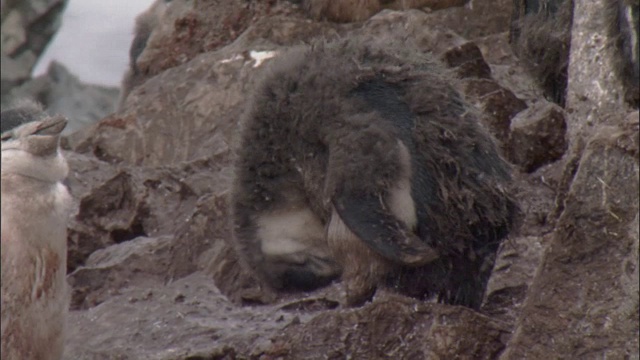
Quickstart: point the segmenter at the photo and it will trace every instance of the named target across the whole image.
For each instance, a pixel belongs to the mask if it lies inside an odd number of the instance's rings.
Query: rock
[[[280,356],[285,359],[317,359],[321,358],[338,359],[348,358],[361,359],[442,359],[455,358],[494,359],[505,346],[503,339],[507,331],[501,324],[463,307],[451,307],[439,304],[430,304],[389,294],[382,294],[372,303],[358,309],[330,311],[322,313],[305,323],[289,325],[282,334],[272,340],[273,345],[263,354],[275,357]]]
[[[463,6],[469,0],[413,0],[409,1],[403,0],[377,1],[379,0],[367,1],[333,0],[302,0],[302,6],[309,15],[316,20],[326,20],[336,22],[357,22],[366,20],[384,9],[403,10],[424,8],[430,11],[445,9],[451,7]]]
[[[157,282],[124,289],[97,306],[87,310],[71,311],[69,315],[69,328],[64,359],[149,359],[168,360],[208,358],[213,359],[250,358],[253,349],[277,334],[289,324],[309,317],[309,315],[286,312],[273,307],[236,307],[225,298],[205,274],[195,273],[166,286]]]
[[[512,162],[522,167],[524,171],[531,172],[543,165],[553,162],[561,158],[567,149],[566,132],[566,121],[563,109],[552,103],[542,101],[519,113],[511,121],[509,145],[510,149],[508,153]]]
[[[5,105],[10,90],[28,80],[37,60],[44,51],[48,43],[60,26],[61,22],[61,15],[68,0],[42,0],[22,1],[8,0],[2,4],[1,17],[2,22],[0,31],[1,37],[1,48],[2,68],[0,80],[1,84],[1,91],[0,102]]]
[[[304,40],[317,35],[316,30],[331,30],[331,25],[317,24],[308,25],[315,31],[306,31],[308,22],[294,19],[287,21],[258,22],[255,26],[261,30],[260,38],[250,29],[234,43],[217,51],[204,54],[186,64],[172,68],[149,80],[134,90],[128,97],[123,112],[104,120],[95,127],[93,134],[89,134],[91,151],[101,159],[108,161],[150,166],[174,164],[181,161],[189,161],[214,155],[229,154],[238,119],[244,108],[245,92],[254,86],[265,63],[284,48],[276,42],[283,41],[291,45],[300,44]],[[280,39],[284,31],[291,36]],[[165,106],[171,106],[173,110],[168,110]]]
[[[206,195],[200,198],[192,214],[176,230],[176,240],[172,248],[173,260],[170,271],[170,278],[178,279],[198,270],[204,269],[218,254],[223,253],[230,256],[218,260],[238,262],[235,254],[226,243],[226,239],[230,239],[231,231],[227,219],[229,215],[227,200],[228,191]],[[229,275],[225,270],[219,273],[214,271],[213,275],[221,280]],[[221,284],[217,282],[219,289]],[[229,186],[227,181],[224,185]],[[220,187],[225,186],[219,183]],[[225,251],[228,247],[230,251]]]
[[[624,100],[625,90],[624,81],[619,70],[621,62],[619,56],[623,53],[615,46],[614,33],[609,32],[611,24],[607,21],[615,10],[610,1],[597,0],[595,1],[575,1],[572,34],[572,40],[569,69],[567,108],[574,113],[569,117],[568,130],[571,135],[570,139],[574,139],[578,133],[584,133],[584,137],[589,137],[591,133],[601,125],[610,123],[610,114],[619,113],[628,107]]]
[[[175,168],[139,168],[125,167],[117,168],[83,155],[73,155],[69,161],[74,171],[70,177],[70,190],[78,202],[78,211],[69,226],[69,271],[73,271],[77,266],[82,264],[93,251],[142,236],[156,236],[172,234],[185,223],[194,210],[197,198],[216,188],[216,180],[219,176],[219,169],[205,160],[185,163]],[[88,189],[83,186],[84,181],[93,182],[92,188]],[[210,180],[211,184],[202,180]]]
[[[624,125],[602,128],[588,142],[565,201],[565,208],[556,225],[552,240],[544,255],[542,264],[536,275],[518,322],[514,335],[502,359],[540,358],[551,357],[574,358],[634,358],[638,356],[638,237],[638,206],[637,185],[639,181],[638,148],[638,112],[630,116]]]
[[[481,310],[483,314],[504,322],[513,328],[520,314],[522,305],[527,296],[529,287],[539,266],[542,256],[550,241],[554,223],[553,213],[557,208],[556,204],[560,179],[562,177],[564,164],[560,161],[545,166],[530,174],[513,174],[516,178],[516,191],[519,195],[520,205],[524,212],[524,217],[517,230],[511,232],[508,239],[503,242],[497,256],[491,277],[487,285],[486,296]]]
[[[6,98],[8,102],[14,99],[30,99],[40,102],[49,114],[61,114],[67,117],[70,121],[62,134],[69,134],[96,122],[114,111],[119,92],[116,88],[81,83],[79,79],[61,64],[54,61],[48,67],[47,73],[27,81],[11,90]]]
[[[296,19],[303,20],[302,12],[293,5],[286,1],[256,1],[248,2],[240,0],[204,2],[195,2],[184,0],[173,0],[167,10],[163,21],[152,33],[143,52],[139,56],[137,63],[142,78],[150,78],[165,70],[188,62],[199,54],[216,50],[228,45],[246,31],[249,26],[262,19],[268,17],[283,15],[290,19]]]
[[[80,200],[92,192],[94,188],[116,175],[116,169],[108,164],[99,160],[72,152],[64,152],[64,155],[67,159],[70,169],[68,177],[65,181],[74,200],[75,210],[68,226],[68,248],[67,269],[69,273],[82,263],[93,251],[113,243],[108,234],[93,228],[90,224],[77,221],[76,217],[80,209]]]
[[[453,31],[466,39],[474,41],[479,38],[507,31],[509,27],[513,4],[513,0],[504,0],[484,1],[472,0],[467,2],[465,6],[448,8],[438,11],[434,11],[428,14],[429,22],[433,26],[443,26]]]
[[[491,70],[488,64],[486,63],[480,50],[476,44],[472,42],[465,42],[464,44],[447,50],[441,57],[444,63],[451,68],[456,68],[455,73],[459,78],[468,78],[472,77],[481,78],[491,78]]]
[[[636,1],[617,1],[618,9],[613,25],[618,27],[613,31],[619,33],[619,44],[622,54],[622,59],[618,65],[618,70],[625,87],[625,99],[628,104],[635,108],[640,107],[640,48],[638,45],[638,39],[640,36],[640,2]]]
[[[537,268],[544,249],[543,245],[549,241],[539,236],[519,236],[504,243],[496,260],[491,278],[487,287],[487,295],[481,311],[492,318],[503,321],[511,326],[514,326],[520,312],[521,307],[526,297],[529,285]]]
[[[501,86],[495,81],[491,79],[483,79],[471,78],[461,81],[461,86],[468,100],[475,106],[484,111],[486,115],[483,119],[489,130],[502,145],[504,149],[508,141],[510,128],[512,119],[520,112],[527,108],[527,104],[509,90]]]
[[[151,283],[134,288],[127,288],[90,310],[70,312],[70,330],[64,359],[91,358],[146,359],[229,358],[274,358],[289,359],[344,358],[350,355],[356,358],[383,359],[393,354],[400,358],[448,358],[461,354],[473,354],[473,358],[484,359],[494,358],[504,346],[505,329],[501,324],[465,308],[423,303],[412,299],[383,294],[378,301],[359,309],[344,309],[329,311],[303,311],[281,306],[237,307],[220,294],[208,277],[198,272],[166,286]],[[469,336],[458,337],[461,331]]]
[[[169,236],[154,238],[141,237],[105,248],[94,251],[86,261],[84,266],[78,268],[67,277],[73,289],[71,304],[71,310],[84,309],[98,305],[125,287],[134,285],[138,286],[142,283],[147,283],[163,279],[167,268],[172,263],[169,250],[173,239]]]

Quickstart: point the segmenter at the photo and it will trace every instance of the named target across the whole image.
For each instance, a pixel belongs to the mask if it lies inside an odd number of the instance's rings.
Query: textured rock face
[[[638,201],[637,193],[639,178],[638,155],[638,112],[631,114],[621,126],[601,128],[598,134],[589,139],[565,201],[565,210],[558,220],[553,236],[532,286],[508,351],[504,354],[503,359],[540,358],[551,355],[568,358],[632,358],[638,354]]]
[[[2,3],[1,22],[1,56],[2,60],[1,95],[0,99],[4,103],[9,90],[29,79],[32,70],[49,41],[60,26],[61,14],[68,0],[52,0],[24,1],[8,0]]]
[[[342,359],[346,358],[363,359],[423,359],[467,357],[477,359],[494,359],[504,348],[504,338],[508,331],[503,324],[462,307],[449,307],[438,304],[429,304],[385,294],[372,303],[351,311],[328,311],[320,314],[304,324],[293,324],[287,327],[283,333],[272,340],[273,345],[267,350],[266,354],[278,355],[293,359]]]
[[[567,148],[566,135],[566,121],[563,109],[551,103],[540,102],[515,116],[511,124],[509,141],[511,161],[520,166],[527,172],[531,172],[543,165],[548,164],[561,158]]]
[[[537,80],[525,73],[514,57],[498,20],[511,12],[511,2],[486,2],[425,13],[418,10],[384,11],[363,22],[342,24],[313,20],[299,7],[287,1],[174,1],[158,30],[152,35],[138,62],[147,77],[128,97],[121,111],[65,138],[70,166],[69,187],[78,204],[69,232],[69,280],[75,287],[65,358],[176,359],[425,358],[504,359],[536,358],[637,357],[638,313],[638,197],[637,112],[629,114],[612,83],[594,100],[617,104],[600,113],[592,101],[579,101],[580,84],[598,84],[596,73],[582,73],[579,82],[568,84],[569,111],[545,102]],[[501,248],[480,314],[464,308],[415,301],[382,290],[362,308],[344,310],[337,301],[344,290],[340,282],[312,293],[272,293],[253,278],[230,247],[228,192],[234,177],[230,170],[239,116],[244,111],[246,94],[253,89],[270,59],[291,46],[322,35],[329,38],[364,32],[393,41],[411,36],[423,51],[433,52],[459,80],[455,84],[484,115],[485,124],[498,139],[508,158],[527,171],[516,174],[518,196],[525,213],[521,227]],[[572,46],[571,64],[583,67],[581,46]],[[561,139],[573,145],[566,151]],[[477,13],[471,22],[460,20]]]

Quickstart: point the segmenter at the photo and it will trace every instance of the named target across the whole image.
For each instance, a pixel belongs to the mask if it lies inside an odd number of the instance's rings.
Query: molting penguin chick
[[[232,193],[234,238],[242,259],[264,280],[276,289],[310,289],[324,285],[341,275],[346,289],[348,305],[358,305],[370,299],[378,285],[388,285],[403,293],[420,298],[436,296],[443,302],[479,308],[499,244],[513,226],[517,207],[509,192],[510,168],[500,156],[492,139],[479,123],[478,118],[452,87],[439,64],[408,43],[392,45],[379,40],[358,37],[291,50],[274,61],[266,77],[253,95],[251,103],[242,121],[243,128],[235,162],[236,179]]]
[[[64,329],[69,300],[69,290],[66,281],[67,235],[67,221],[71,205],[71,198],[65,186],[60,183],[67,176],[68,166],[58,149],[59,135],[66,125],[64,117],[47,117],[36,105],[27,105],[20,108],[1,112],[2,125],[1,212],[1,348],[3,359],[60,359],[63,353]],[[11,126],[22,123],[16,127]]]

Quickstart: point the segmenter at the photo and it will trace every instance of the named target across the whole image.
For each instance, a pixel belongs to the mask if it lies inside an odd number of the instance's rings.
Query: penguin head
[[[41,120],[31,121],[9,130],[2,133],[2,152],[9,151],[22,151],[38,157],[45,157],[55,155],[58,150],[58,145],[61,131],[66,127],[67,121],[63,116],[56,116],[52,117],[47,117]],[[4,113],[2,119],[4,123]]]
[[[67,119],[62,116],[49,116],[36,104],[29,104],[0,113],[2,128],[1,140],[2,166],[2,174],[15,174],[21,176],[25,176],[45,182],[57,182],[63,180],[68,172],[68,164],[62,155],[58,150],[61,131],[66,127]]]

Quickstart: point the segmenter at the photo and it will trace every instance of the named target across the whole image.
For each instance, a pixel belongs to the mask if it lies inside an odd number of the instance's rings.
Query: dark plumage
[[[232,197],[235,242],[244,260],[262,278],[277,289],[312,288],[324,285],[341,274],[346,286],[348,304],[358,305],[370,298],[378,285],[386,283],[404,293],[421,298],[437,295],[442,302],[479,307],[498,246],[513,224],[517,208],[507,189],[510,181],[509,167],[499,155],[492,139],[479,123],[477,116],[452,87],[439,64],[409,44],[392,45],[376,39],[355,38],[291,50],[274,61],[265,79],[255,92],[245,117],[235,165],[236,179]]]

